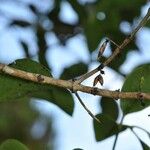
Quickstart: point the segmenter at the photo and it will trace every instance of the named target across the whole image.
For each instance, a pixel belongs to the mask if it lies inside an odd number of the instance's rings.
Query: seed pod
[[[98,61],[99,59],[102,55],[103,54],[108,42],[108,40],[105,40],[105,41],[101,46],[99,50],[98,57]]]
[[[93,82],[93,86],[95,86],[99,81],[98,77],[99,79],[98,75],[97,78],[96,76]]]
[[[104,81],[102,76],[100,74],[99,76],[99,83],[103,86]]]
[[[102,86],[104,82],[102,75],[101,77],[101,75],[97,75],[99,76],[96,76],[93,82],[93,86],[94,86],[99,82]]]

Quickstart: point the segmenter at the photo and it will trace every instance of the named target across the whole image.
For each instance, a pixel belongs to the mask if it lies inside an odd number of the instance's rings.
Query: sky
[[[54,119],[53,126],[56,132],[57,138],[55,144],[57,150],[70,150],[74,148],[81,148],[87,150],[98,150],[101,148],[104,150],[111,150],[114,140],[114,136],[108,139],[101,142],[96,142],[94,135],[93,129],[92,120],[88,114],[79,103],[75,97],[75,108],[74,112],[73,117],[69,116],[62,111],[56,106],[46,101],[37,100],[33,102],[42,113],[52,115]],[[50,65],[51,63],[53,73],[57,79],[65,66],[66,67],[78,61],[82,61],[86,63],[89,61],[89,55],[85,41],[83,35],[78,35],[74,38],[71,38],[67,43],[65,48],[54,43],[57,43],[57,39],[54,34],[47,35],[47,40],[49,44],[54,45],[51,50],[47,50],[47,58]],[[1,24],[0,29],[1,36],[0,37],[0,58],[1,62],[9,63],[24,57],[24,54],[21,47],[17,42],[18,38],[22,38],[28,41],[31,41],[35,38],[32,33],[29,29],[24,33],[17,29],[15,30],[10,29],[5,30]],[[150,62],[150,53],[148,53],[150,45],[150,31],[147,27],[138,32],[137,37],[137,42],[140,49],[140,53],[136,52],[131,52],[128,56],[126,61],[121,67],[121,71],[124,73],[130,73],[132,69],[142,63]],[[136,125],[142,127],[146,129],[150,132],[150,119],[147,117],[150,111],[150,107],[137,113],[133,113],[126,116],[123,123],[130,125]],[[141,146],[134,135],[128,130],[119,135],[119,138],[117,143],[116,150],[131,150],[135,149],[140,150]],[[105,69],[104,84],[103,88],[107,88],[113,90],[120,89],[123,83],[123,78],[114,72],[110,69],[106,67]],[[80,93],[81,96],[84,101],[89,109],[95,114],[99,113],[101,111],[98,105],[99,101],[99,97]],[[60,17],[67,22],[74,22],[78,19],[76,15],[68,4],[69,3],[63,3]],[[142,139],[150,146],[150,141],[146,134],[145,134],[139,130],[135,130]],[[36,45],[32,42],[31,48],[31,52],[33,55],[36,54]],[[95,75],[87,80],[84,84],[91,86],[91,82],[94,79]],[[97,67],[98,63],[92,63],[88,69],[91,70]],[[148,6],[144,6],[142,10],[142,16],[145,12]],[[110,51],[108,47],[104,55],[110,55]],[[127,25],[120,28],[126,28],[125,31],[129,30]],[[24,14],[22,17],[31,16],[28,14]],[[17,11],[17,15],[20,14],[18,11],[23,11],[19,9]],[[11,6],[8,10],[12,12]],[[14,15],[16,13],[13,8]],[[66,58],[64,59],[58,59],[60,58]],[[121,115],[118,120],[119,122]]]

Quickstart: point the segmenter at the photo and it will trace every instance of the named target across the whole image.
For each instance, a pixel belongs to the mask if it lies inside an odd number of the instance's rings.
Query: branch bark
[[[82,92],[91,94],[96,95],[112,98],[117,99],[124,98],[128,98],[132,100],[133,99],[140,99],[141,97],[144,99],[150,100],[150,93],[136,92],[124,92],[114,91],[103,89],[101,89],[93,87],[87,86],[80,84],[77,83],[73,81],[69,81],[57,79],[39,74],[32,73],[17,69],[10,67],[4,64],[0,64],[0,72],[2,72],[11,76],[12,76],[26,80],[33,81],[31,82],[36,82],[40,84],[47,84],[56,86],[64,88],[69,89],[75,92],[77,91],[81,91]]]

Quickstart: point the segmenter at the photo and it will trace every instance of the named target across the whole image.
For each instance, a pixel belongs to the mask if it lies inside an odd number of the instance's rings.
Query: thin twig
[[[103,63],[103,67],[104,67],[111,63],[113,60],[122,50],[123,49],[131,42],[135,35],[139,30],[141,28],[146,24],[149,18],[150,14],[150,9],[149,7],[147,14],[145,16],[138,25],[131,33],[130,36],[129,36],[126,38],[125,39],[121,44],[117,46],[117,47],[114,51],[112,55]],[[99,67],[97,67],[97,68],[87,73],[82,75],[76,82],[76,83],[80,83],[84,81],[84,80],[88,78],[99,71]]]
[[[52,77],[50,77],[39,74],[32,73],[21,70],[14,68],[11,67],[3,64],[0,64],[0,73],[2,72],[11,76],[12,76],[26,80],[27,80],[41,84],[46,84],[53,85],[59,87],[61,87],[67,89],[73,90],[74,92],[76,91],[80,91],[82,92],[91,94],[96,95],[107,97],[115,99],[125,99],[127,98],[131,100],[133,99],[134,101],[135,99],[139,100],[140,97],[143,97],[144,100],[150,100],[150,93],[138,92],[125,92],[113,91],[104,89],[100,89],[95,87],[86,86],[81,84],[77,84],[77,83],[73,81],[69,81],[57,79],[55,79]]]
[[[107,38],[109,41],[119,48],[120,48],[120,46],[112,40],[109,38]]]
[[[85,75],[80,76],[80,78],[75,81],[77,84],[78,84],[84,81],[85,80],[99,71],[99,67],[98,67],[93,70],[84,74]]]
[[[119,135],[120,132],[118,132],[115,137],[115,138],[112,150],[116,150],[115,149]],[[123,123],[124,115],[121,119],[120,124],[122,124]]]
[[[134,128],[130,128],[132,132],[140,142],[141,144],[144,143],[142,140],[133,129]]]
[[[137,134],[133,129],[134,128],[130,128],[133,133],[140,142],[141,140]]]
[[[142,140],[138,135],[133,129],[134,128],[130,128],[132,132],[139,141],[140,141],[141,145],[145,144],[147,148],[148,147],[149,149],[149,146],[142,141]],[[143,149],[145,148],[143,147],[142,145]],[[146,147],[145,149],[147,149]]]
[[[77,92],[75,92],[75,94],[80,103],[83,107],[93,119],[94,119],[99,123],[101,124],[101,121],[95,116],[94,115],[86,106],[82,100]]]
[[[116,150],[115,149],[119,135],[119,133],[117,133],[115,137],[115,138],[112,150]]]
[[[150,138],[150,133],[145,129],[141,127],[137,126],[131,126],[131,128],[136,128],[141,130],[145,132],[146,134],[147,132],[147,134]]]
[[[125,48],[125,46],[127,46],[131,41],[134,37],[135,35],[139,30],[141,28],[146,24],[149,18],[150,14],[150,9],[149,7],[147,14],[145,16],[138,25],[130,34],[131,35],[127,37],[122,43],[119,47],[120,48],[117,47],[114,52],[103,64],[105,66],[106,66],[111,62],[112,62],[115,57],[120,53],[123,48]]]

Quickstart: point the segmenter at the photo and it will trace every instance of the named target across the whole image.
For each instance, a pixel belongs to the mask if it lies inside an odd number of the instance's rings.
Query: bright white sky
[[[87,150],[97,150],[101,149],[106,150],[111,150],[114,141],[114,137],[108,139],[101,142],[97,142],[95,141],[91,118],[78,102],[75,98],[75,110],[72,118],[62,111],[56,106],[45,101],[37,101],[36,104],[37,107],[42,113],[47,114],[54,115],[54,122],[53,127],[56,128],[57,139],[56,144],[56,150],[70,150],[74,148],[81,148]],[[65,48],[60,46],[56,45],[57,41],[55,35],[51,34],[47,36],[48,44],[55,44],[47,53],[47,57],[48,61],[51,65],[53,70],[53,74],[57,77],[59,76],[63,68],[78,61],[89,62],[89,55],[85,41],[84,37],[81,35],[76,36],[76,37],[69,40]],[[5,62],[9,63],[19,58],[23,58],[24,54],[21,49],[21,46],[17,44],[16,39],[17,39],[20,37],[29,41],[35,38],[30,30],[27,30],[26,33],[22,33],[19,29],[17,33],[11,29],[4,30],[2,25],[0,27],[0,34],[1,32],[0,41],[0,58],[1,62]],[[132,52],[128,55],[127,61],[126,61],[121,68],[121,71],[125,73],[129,73],[134,67],[141,63],[150,62],[150,55],[149,51],[150,43],[150,30],[145,28],[141,30],[138,34],[137,42],[138,42],[141,52],[142,53]],[[142,150],[141,146],[134,135],[128,130],[120,135],[117,144],[116,150]],[[124,123],[131,125],[137,125],[146,129],[150,132],[150,118],[147,117],[150,112],[150,108],[143,110],[143,111],[126,116]],[[104,82],[105,80],[104,88],[107,88],[115,90],[121,88],[123,81],[122,77],[119,76],[110,69],[106,68],[105,71]],[[98,105],[99,101],[97,96],[93,96],[85,94],[80,94],[89,109],[95,114],[100,112]],[[69,22],[73,22],[78,19],[76,15],[67,3],[64,3],[62,9],[62,15],[59,17],[63,17],[64,21]],[[150,145],[150,141],[146,135],[142,132],[136,131],[145,142]],[[31,47],[31,53],[34,55],[36,52],[36,47],[34,42]],[[95,77],[92,77],[86,81],[85,84],[90,85],[92,80]],[[94,63],[90,66],[89,70],[93,69],[99,64]],[[147,8],[147,6],[143,8],[142,14]],[[104,55],[109,55],[109,50]],[[15,40],[14,35],[17,36]]]

